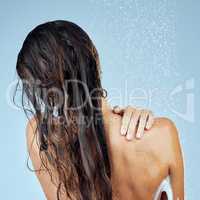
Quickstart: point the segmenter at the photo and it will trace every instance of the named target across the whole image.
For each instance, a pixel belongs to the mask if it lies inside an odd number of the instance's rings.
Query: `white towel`
[[[168,200],[173,200],[173,195],[171,183],[170,178],[170,176],[167,176],[161,183],[155,193],[153,200],[161,200],[159,199],[163,191],[164,192],[165,192],[167,196]]]

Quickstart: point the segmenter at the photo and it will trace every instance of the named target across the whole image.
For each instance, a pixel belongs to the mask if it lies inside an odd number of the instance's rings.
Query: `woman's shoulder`
[[[27,122],[26,127],[26,135],[27,141],[31,141],[31,139],[33,139],[36,134],[37,122],[35,116],[31,117]]]
[[[38,140],[37,123],[35,116],[34,116],[28,120],[26,127],[26,141],[28,153],[32,160],[38,157],[39,157],[39,151]]]
[[[57,179],[56,173],[52,167],[49,163],[47,158],[45,156],[40,150],[39,145],[38,135],[37,126],[37,121],[35,117],[33,116],[28,122],[26,128],[26,132],[27,144],[28,152],[32,162],[33,167],[40,183],[47,198],[47,199],[52,200],[57,198],[57,182],[52,183],[52,179],[51,175],[56,177]],[[49,171],[54,172],[50,175]],[[42,159],[41,161],[41,157],[42,155]]]
[[[171,133],[175,131],[176,127],[175,123],[169,118],[165,117],[158,117],[156,118],[155,119],[155,123],[153,125],[152,129],[156,129],[159,130],[161,129],[167,133],[171,132],[169,133]]]
[[[145,131],[146,135],[150,136],[149,137],[149,140],[154,139],[156,138],[154,137],[158,137],[158,139],[163,140],[170,143],[171,142],[176,142],[178,135],[178,131],[175,124],[170,118],[164,117],[157,117],[159,118],[155,118],[154,124],[150,130]]]
[[[126,155],[132,159],[134,154],[136,155],[141,153],[155,157],[160,157],[166,161],[172,159],[172,154],[174,154],[174,150],[179,148],[180,144],[179,143],[179,138],[177,129],[174,122],[170,119],[165,117],[161,117],[155,118],[154,123],[151,129],[149,130],[145,130],[144,133],[143,138],[139,139],[134,138],[133,140],[129,141],[127,141],[125,137],[121,135],[120,134],[121,120],[119,116],[112,116],[110,132],[109,142],[112,147],[113,151],[116,150],[122,152],[123,155]]]
[[[179,141],[179,134],[175,124],[170,118],[164,117],[158,117],[160,118],[155,118],[155,121],[153,127],[148,131],[144,131],[147,133],[145,134],[149,136],[149,142],[153,144],[160,149],[167,151],[164,153],[171,157],[170,153],[175,153],[174,150],[180,146]]]

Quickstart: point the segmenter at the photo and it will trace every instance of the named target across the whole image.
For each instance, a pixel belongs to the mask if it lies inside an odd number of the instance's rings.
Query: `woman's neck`
[[[106,115],[112,112],[112,109],[108,102],[106,98],[102,98],[102,114],[105,115]]]
[[[110,128],[110,124],[113,112],[112,114],[112,108],[109,104],[107,100],[108,99],[102,98],[102,116],[103,114],[102,118],[103,117],[105,132],[106,132],[106,136],[108,135]]]

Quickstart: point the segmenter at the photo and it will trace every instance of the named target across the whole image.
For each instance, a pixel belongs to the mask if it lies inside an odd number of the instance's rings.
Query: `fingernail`
[[[149,126],[148,124],[146,127],[146,128],[148,131],[150,127]]]
[[[127,137],[127,140],[131,140],[132,138],[132,136],[131,135],[127,135],[126,139]]]
[[[140,139],[141,138],[141,134],[139,133],[137,133],[136,136],[137,139]]]
[[[121,135],[125,135],[126,134],[126,130],[123,128],[121,128]]]

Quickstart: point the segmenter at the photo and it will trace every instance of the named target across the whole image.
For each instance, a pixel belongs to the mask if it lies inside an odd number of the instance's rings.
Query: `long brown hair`
[[[89,37],[85,31],[77,25],[68,21],[58,20],[45,23],[38,26],[31,31],[26,38],[18,55],[16,69],[19,76],[22,82],[22,106],[26,114],[30,111],[34,113],[37,124],[37,130],[39,138],[39,143],[40,155],[43,165],[47,170],[52,178],[52,182],[57,182],[57,200],[61,198],[63,192],[67,198],[81,200],[112,200],[112,188],[110,178],[111,174],[107,148],[106,143],[104,126],[101,107],[102,89],[100,77],[100,65],[97,50]],[[45,160],[46,158],[57,175],[56,181],[51,169],[47,165]],[[28,101],[29,108],[24,105],[25,97]]]

